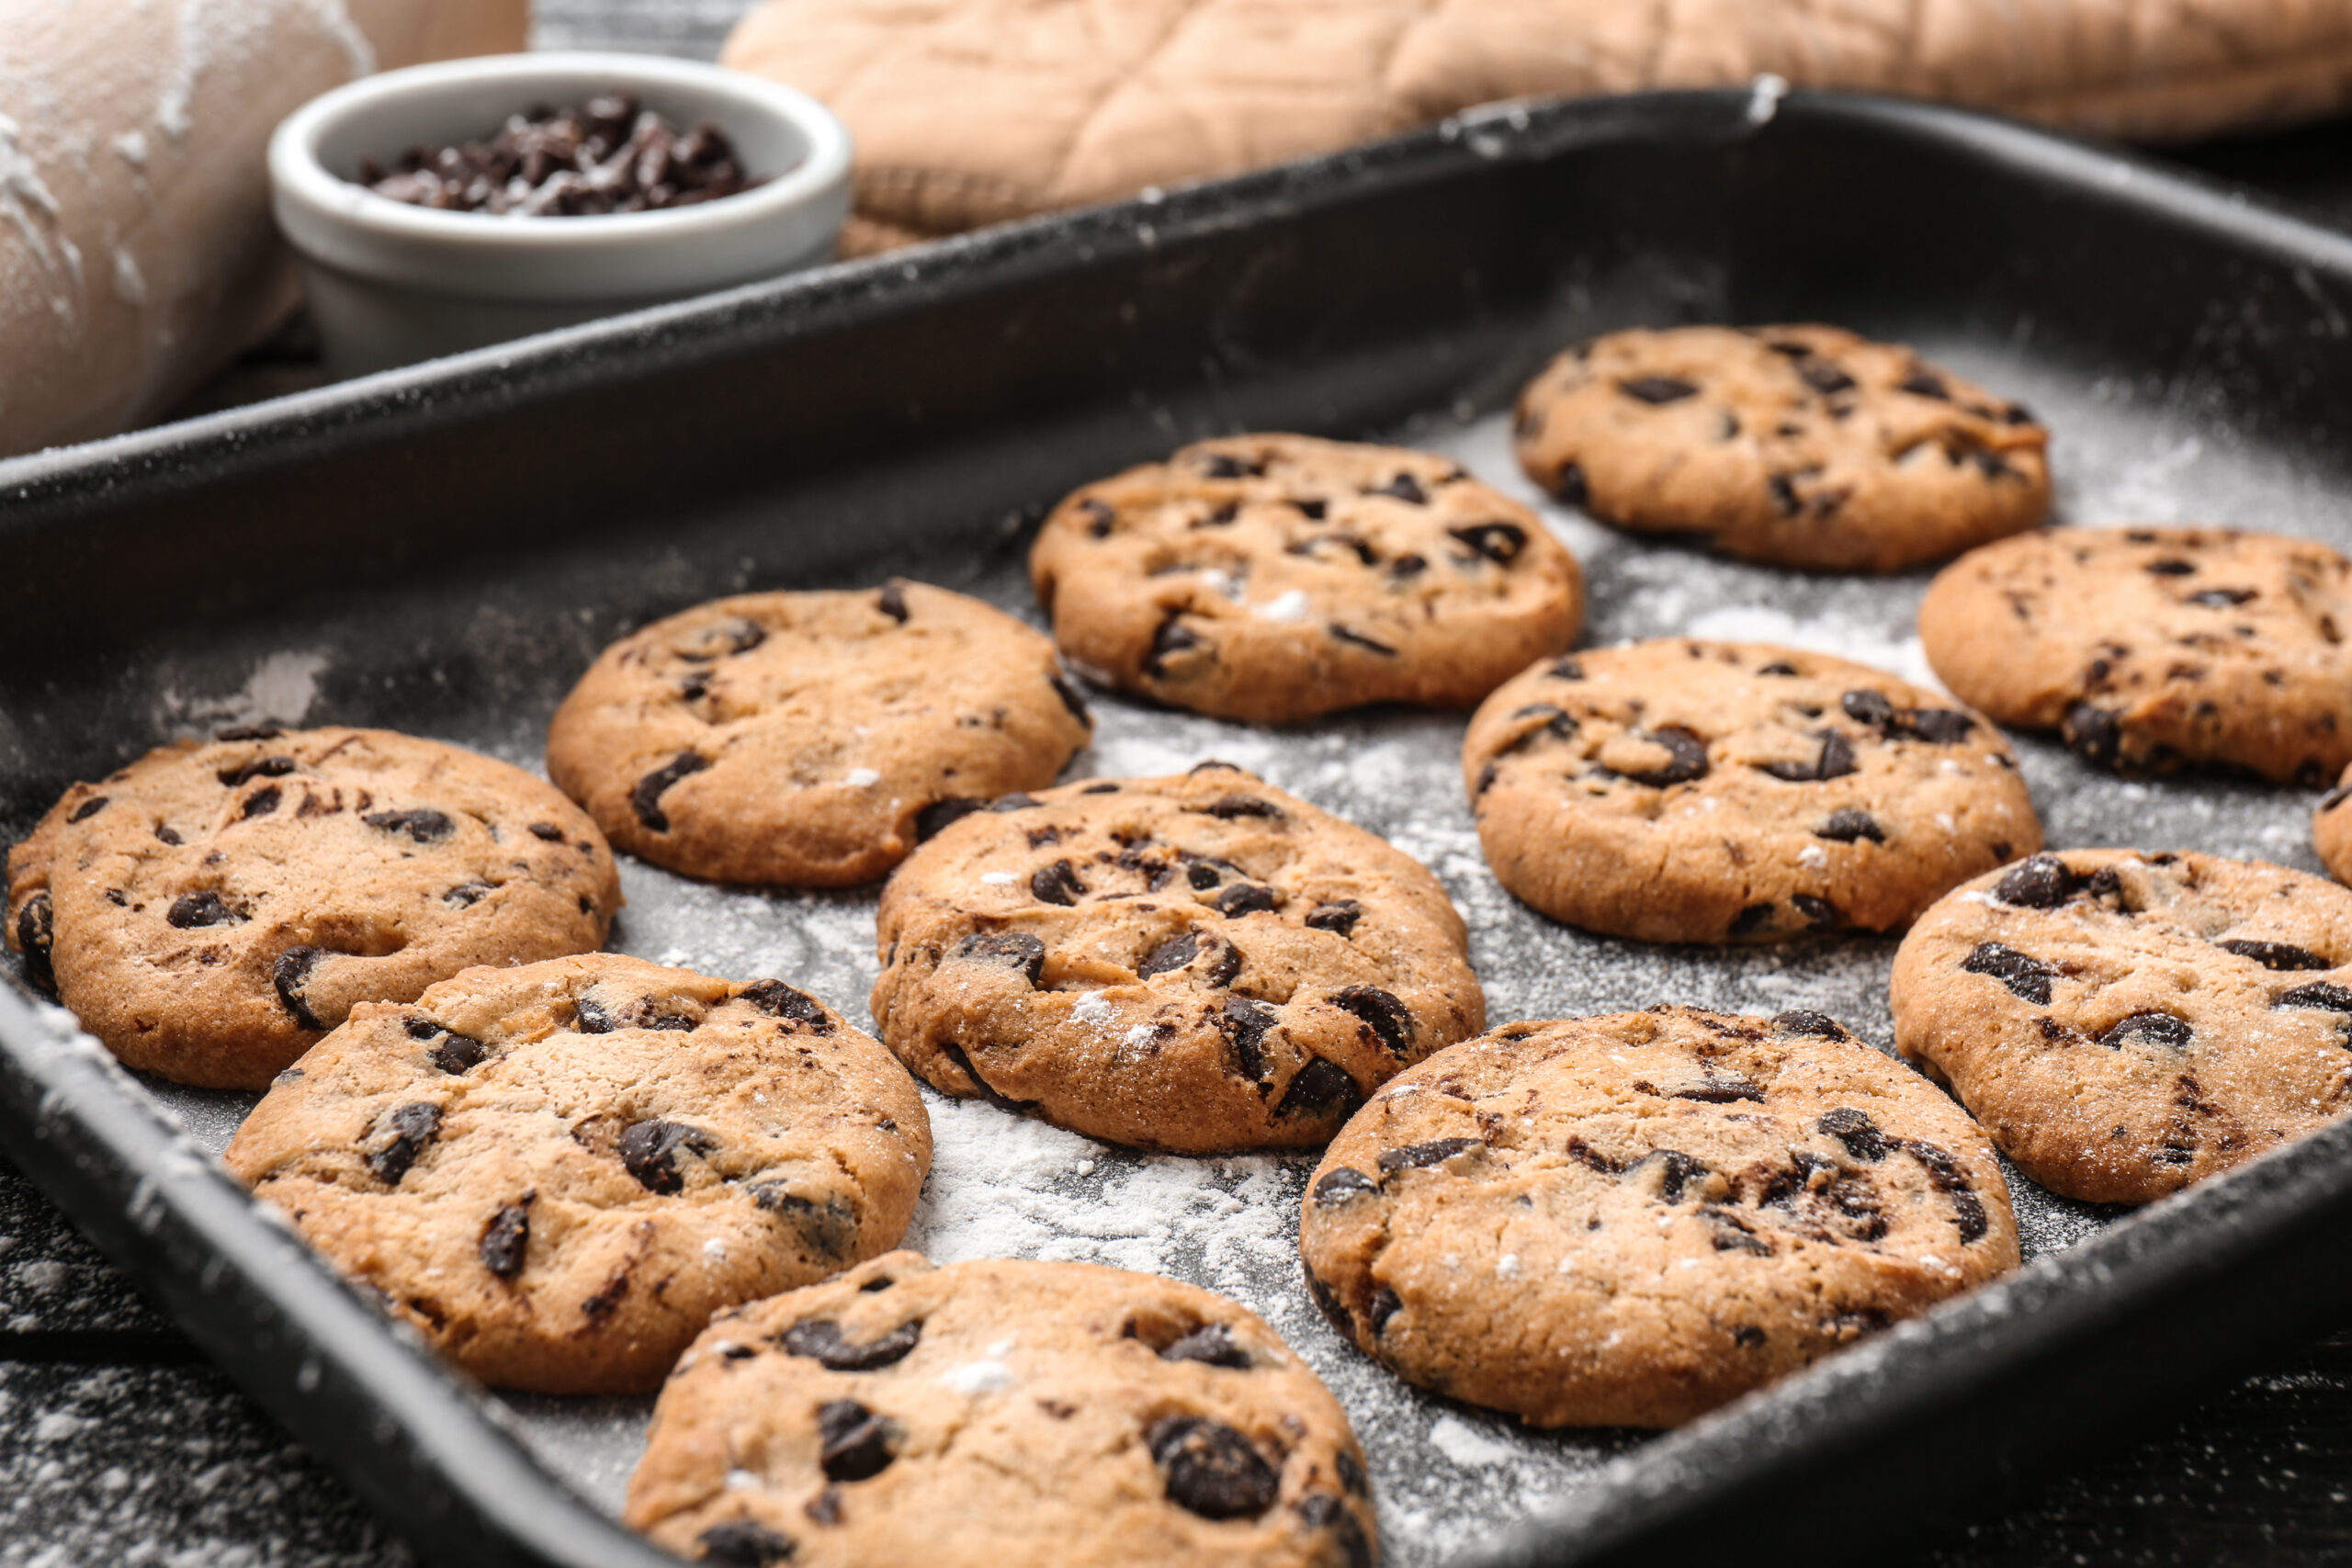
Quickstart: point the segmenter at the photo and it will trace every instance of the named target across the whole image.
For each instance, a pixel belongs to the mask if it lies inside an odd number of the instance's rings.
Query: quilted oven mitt
[[[1796,85],[1905,94],[1997,110],[2065,128],[2129,139],[2167,140],[2286,123],[2352,104],[2352,0],[769,0],[740,24],[723,60],[807,90],[840,112],[857,138],[860,164],[852,248],[874,249],[1172,183],[1225,175],[1408,130],[1476,104],[1520,96],[1717,85],[1771,72]]]

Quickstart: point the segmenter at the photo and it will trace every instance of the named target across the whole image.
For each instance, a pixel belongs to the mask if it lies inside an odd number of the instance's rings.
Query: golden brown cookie
[[[2022,409],[1895,345],[1874,343],[1831,326],[1792,325],[1737,329],[1706,326],[1616,333],[1578,345],[1557,358],[1522,392],[1516,419],[1517,451],[1527,473],[1548,491],[1600,520],[1636,531],[1698,534],[1733,557],[1815,570],[1890,571],[1941,558],[2039,524],[2051,503],[2046,431]]]
[[[1816,1012],[1785,1012],[1770,1020],[1661,1006],[1645,1012],[1509,1026],[1439,1054],[1394,1079],[1330,1144],[1302,1207],[1301,1248],[1312,1293],[1343,1336],[1409,1382],[1544,1426],[1674,1426],[2018,1265],[2016,1221],[1990,1141],[1944,1094]]]
[[[405,1005],[364,1005],[284,1075],[241,1127],[224,1156],[232,1173],[288,1215],[302,1236],[458,1366],[492,1385],[551,1393],[650,1391],[716,1310],[820,1279],[898,1245],[931,1162],[929,1122],[916,1087],[876,1043],[807,994],[772,979],[740,985],[617,955],[594,954],[511,969],[472,969]]]
[[[1582,621],[1583,586],[1578,564],[1528,510],[1474,479],[1451,459],[1416,451],[1284,435],[1248,435],[1204,442],[1074,492],[1048,517],[1031,553],[1032,581],[1070,662],[1101,682],[1206,714],[1261,722],[1289,722],[1375,702],[1467,706],[1532,659],[1569,647]]]
[[[2319,787],[2352,761],[2352,561],[2315,541],[2204,527],[2047,530],[1976,550],[1937,576],[1918,611],[1919,634],[1937,673],[1956,694],[2006,725],[2057,730],[2088,761],[2126,772],[2166,773],[2185,763],[2234,763],[2271,780]]]
[[[884,891],[876,935],[886,964],[870,1001],[884,1040],[914,1072],[943,1092],[1032,1111],[1079,1133],[1136,1146],[1193,1152],[1320,1145],[1393,1072],[1483,1027],[1484,998],[1466,961],[1466,930],[1434,875],[1385,841],[1227,764],[1210,762],[1179,777],[1093,782],[1001,800],[944,830],[903,864]]]
[[[129,1066],[199,1087],[259,1089],[363,1001],[406,1001],[471,964],[527,963],[601,947],[622,898],[611,852],[591,820],[549,785],[505,763],[438,742],[380,730],[332,728],[290,731],[262,726],[155,750],[97,784],[76,784],[8,858],[7,942],[86,1028]]]
[[[762,592],[718,600],[651,624],[605,649],[558,709],[547,740],[549,776],[591,812],[617,847],[676,872],[726,881],[806,886],[850,886],[877,879],[940,823],[1001,792],[1047,785],[1092,730],[1078,689],[1059,672],[1050,640],[1012,617],[966,595],[896,580],[876,592]]]
[[[2276,866],[2186,852],[2148,854],[2128,850],[2074,850],[2041,855],[1956,891],[1924,916],[1896,953],[1892,995],[1897,1048],[1947,1082],[2027,1176],[2064,1196],[2097,1201],[2148,1202],[2325,1124],[2352,1102],[2352,889]]]
[[[1769,941],[1815,931],[1901,929],[1951,886],[2040,847],[2041,830],[2009,743],[1984,720],[1883,671],[1826,655],[1769,646],[1665,639],[1591,651],[1537,665],[1495,693],[1474,717],[1464,748],[1464,771],[1488,863],[1506,888],[1552,917],[1600,932],[1658,942]]]
[[[983,1260],[939,1267],[908,1251],[871,1260],[830,1281],[720,1315],[686,1355],[662,1393],[629,1494],[626,1521],[688,1561],[736,1568],[851,1568],[919,1562],[940,1568],[1002,1568],[1018,1563],[1373,1568],[1377,1529],[1360,1450],[1339,1402],[1262,1321],[1225,1297],[1159,1276],[1075,1263]]]

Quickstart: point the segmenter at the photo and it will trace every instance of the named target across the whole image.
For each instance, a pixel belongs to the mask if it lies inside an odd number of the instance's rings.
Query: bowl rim
[[[419,65],[362,77],[316,97],[280,122],[269,141],[268,168],[278,199],[300,205],[313,220],[371,231],[387,239],[435,246],[462,245],[523,253],[599,244],[668,245],[778,217],[825,197],[848,177],[853,141],[844,125],[818,100],[783,84],[718,65],[660,56],[605,51],[552,51],[469,58]],[[795,127],[809,148],[800,163],[760,186],[723,198],[676,209],[551,218],[444,210],[394,200],[325,168],[318,145],[339,121],[388,100],[486,84],[513,83],[526,100],[534,85],[578,82],[582,77],[600,82],[599,91],[651,85],[711,90],[750,113],[762,113]]]

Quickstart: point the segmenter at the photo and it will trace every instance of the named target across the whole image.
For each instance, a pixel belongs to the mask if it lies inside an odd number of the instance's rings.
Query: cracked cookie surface
[[[2041,855],[1958,890],[1925,915],[1897,952],[1891,994],[1898,1049],[1949,1083],[2005,1153],[2038,1183],[2068,1197],[2098,1201],[2148,1202],[2317,1128],[2352,1106],[2352,890],[2285,868],[2188,852],[2147,854],[2127,850],[2072,850]]]
[[[549,776],[587,808],[618,848],[684,874],[741,883],[838,887],[874,881],[906,855],[940,815],[1005,792],[1047,785],[1092,732],[1078,687],[1059,671],[1051,640],[1011,616],[965,594],[896,581],[876,591],[767,592],[723,598],[650,624],[605,649],[558,709],[547,740]]]
[[[1260,722],[1288,722],[1380,701],[1466,707],[1531,660],[1570,646],[1582,621],[1584,589],[1577,562],[1530,511],[1476,480],[1449,458],[1407,449],[1281,435],[1248,435],[1204,442],[1074,492],[1049,515],[1031,553],[1031,579],[1065,655],[1100,682],[1205,714]]]
[[[2058,730],[2068,746],[2092,763],[2127,772],[2163,773],[2188,763],[2232,763],[2274,781],[2320,787],[2352,763],[2352,561],[2317,541],[2202,527],[2067,528],[2046,530],[1976,550],[1939,575],[1920,605],[1917,623],[1929,662],[1953,692],[2004,724]]]
[[[821,1279],[897,1246],[911,1214],[932,1156],[928,1119],[915,1085],[879,1044],[807,994],[773,979],[741,985],[613,954],[594,954],[515,968],[470,970],[404,1005],[366,1005],[287,1072],[242,1125],[223,1156],[234,1175],[288,1216],[302,1237],[455,1363],[491,1385],[552,1393],[650,1391],[716,1310]]]
[[[1284,1568],[1373,1568],[1377,1531],[1361,1450],[1337,1400],[1264,1323],[1231,1300],[1164,1277],[1078,1263],[982,1259],[937,1267],[908,1251],[872,1260],[831,1280],[720,1315],[687,1354],[662,1392],[630,1491],[625,1521],[691,1562],[827,1567],[920,1562],[952,1568],[995,1568],[1013,1562],[1243,1564]]]
[[[876,933],[885,965],[871,999],[883,1039],[914,1072],[943,1092],[1025,1109],[1084,1134],[1142,1147],[1193,1152],[1320,1145],[1393,1072],[1483,1028],[1484,998],[1466,961],[1466,929],[1434,874],[1382,840],[1227,764],[1206,762],[1184,776],[1091,782],[1005,799],[949,827],[910,859],[885,888]]]
[[[387,731],[340,727],[283,731],[265,725],[153,751],[100,783],[74,784],[8,858],[7,942],[90,1032],[128,1066],[200,1087],[259,1089],[364,1000],[404,1001],[472,964],[526,963],[600,948],[623,898],[610,849],[590,819],[555,789],[514,767],[450,745]]]
[[[1488,863],[1509,891],[1552,917],[1598,932],[1658,942],[1753,942],[1828,930],[1898,930],[1954,885],[2041,846],[2041,830],[2008,741],[1982,718],[1881,671],[1819,653],[1760,645],[1666,639],[1583,652],[1536,665],[1497,691],[1475,716],[1464,745],[1464,773]]]
[[[1516,414],[1516,448],[1526,473],[1553,494],[1602,521],[1636,531],[1698,534],[1732,557],[1805,569],[1891,571],[1944,557],[2039,524],[2051,503],[2046,431],[2020,408],[1897,346],[1817,324],[1736,329],[1714,326],[1619,332],[1562,354],[1522,393]]]
[[[1408,1382],[1543,1426],[1674,1426],[2018,1265],[2016,1221],[1990,1141],[1933,1085],[1812,1011],[1759,1019],[1666,1005],[1645,1012],[1510,1025],[1434,1055],[1390,1082],[1331,1143],[1302,1203],[1301,1249],[1310,1292],[1344,1337]]]

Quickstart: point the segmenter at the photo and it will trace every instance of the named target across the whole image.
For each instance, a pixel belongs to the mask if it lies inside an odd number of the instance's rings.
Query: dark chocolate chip
[[[1824,1114],[1815,1124],[1819,1131],[1837,1139],[1852,1157],[1869,1163],[1878,1163],[1885,1157],[1888,1145],[1874,1121],[1866,1113],[1851,1108],[1837,1108]]]
[[[165,916],[168,924],[177,929],[193,929],[242,922],[245,918],[225,903],[217,892],[208,890],[181,895],[170,906]]]
[[[225,787],[235,788],[257,777],[283,777],[296,771],[298,765],[294,758],[284,756],[266,756],[250,761],[236,768],[221,770],[215,775]]]
[[[18,910],[16,932],[29,979],[44,988],[53,988],[54,982],[51,957],[53,942],[53,904],[49,891],[43,890],[33,895]]]
[[[1952,1202],[1962,1243],[1972,1243],[1982,1238],[1989,1229],[1988,1216],[1965,1173],[1955,1157],[1939,1145],[1920,1140],[1902,1140],[1899,1146],[1918,1159],[1928,1177],[1932,1187],[1947,1195]]]
[[[829,1480],[843,1483],[860,1482],[882,1472],[893,1461],[900,1432],[898,1425],[854,1400],[832,1400],[821,1405],[818,1413],[820,1439],[820,1466]]]
[[[2065,744],[2086,761],[2100,766],[2114,767],[2120,758],[2121,726],[2118,715],[2086,703],[2076,703],[2067,712],[2062,720],[2061,732]]]
[[[1213,1021],[1231,1047],[1235,1065],[1241,1077],[1262,1086],[1265,1076],[1262,1044],[1263,1037],[1279,1020],[1274,1009],[1247,998],[1227,997]]]
[[[492,885],[482,883],[469,883],[450,889],[442,896],[442,902],[453,908],[469,908],[494,890]]]
[[[2209,589],[2187,595],[2188,602],[2206,607],[2220,608],[2233,607],[2247,603],[2257,596],[2256,591],[2250,589]]]
[[[1409,473],[1400,472],[1385,484],[1369,489],[1364,493],[1371,495],[1386,495],[1415,505],[1427,504],[1427,495],[1421,485]]]
[[[69,823],[79,823],[103,810],[109,802],[109,796],[98,795],[85,800],[70,814],[67,819]]]
[[[986,964],[1011,968],[1023,974],[1033,989],[1041,983],[1046,949],[1041,940],[1026,932],[1002,931],[974,934],[962,939],[947,953],[948,959]]]
[[[2064,903],[2083,883],[2055,854],[2037,853],[2010,870],[1995,887],[1994,896],[1999,901],[2020,908],[2052,908]]]
[[[845,1339],[839,1325],[829,1319],[810,1319],[796,1324],[782,1335],[779,1342],[787,1354],[815,1359],[830,1371],[860,1372],[877,1371],[902,1360],[919,1344],[922,1326],[921,1321],[906,1323],[863,1346]]]
[[[1196,890],[1206,890],[1218,885],[1221,880],[1221,874],[1216,866],[1203,863],[1195,863],[1187,867],[1186,874],[1189,885]]]
[[[1346,1167],[1340,1167],[1329,1171],[1316,1183],[1311,1196],[1317,1208],[1341,1207],[1359,1197],[1374,1194],[1379,1190],[1378,1183],[1363,1172]]]
[[[1402,1308],[1401,1300],[1392,1289],[1384,1285],[1375,1289],[1367,1305],[1367,1320],[1375,1337],[1384,1333],[1385,1326]]]
[[[1940,378],[1926,370],[1916,370],[1898,385],[1898,389],[1908,394],[1946,401],[1950,400],[1949,389]]]
[[[1242,795],[1234,794],[1222,796],[1205,808],[1205,813],[1220,819],[1230,820],[1246,818],[1280,819],[1284,816],[1281,809],[1268,801]]]
[[[1661,1166],[1661,1199],[1669,1204],[1680,1201],[1689,1185],[1708,1171],[1704,1163],[1682,1152],[1670,1149],[1656,1150],[1638,1163],[1634,1169],[1657,1160]]]
[[[1559,659],[1549,667],[1547,674],[1550,678],[1574,682],[1584,680],[1585,673],[1579,661],[1572,657]]]
[[[1055,693],[1073,717],[1082,725],[1091,726],[1091,713],[1076,684],[1064,674],[1057,671],[1048,678]]]
[[[1848,716],[1854,720],[1883,730],[1892,726],[1896,713],[1891,701],[1880,692],[1859,688],[1843,694],[1840,700],[1841,707]]]
[[[1639,401],[1655,406],[1668,404],[1695,395],[1699,389],[1692,382],[1661,375],[1620,379],[1617,386],[1620,392]]]
[[[741,994],[741,998],[769,1016],[804,1025],[813,1033],[822,1036],[832,1032],[832,1023],[821,1004],[803,991],[773,978],[766,978],[751,983]]]
[[[1810,1035],[1834,1040],[1845,1040],[1850,1036],[1833,1018],[1820,1012],[1809,1010],[1788,1010],[1773,1016],[1770,1021],[1773,1027],[1784,1032]]]
[[[2352,989],[2328,982],[2312,982],[2284,992],[2273,1004],[2273,1008],[2309,1008],[2352,1014]]]
[[[1145,979],[1182,969],[1197,956],[1203,944],[1200,933],[1187,930],[1157,944],[1136,966],[1137,978]]]
[[[672,825],[659,804],[663,794],[686,776],[708,768],[711,761],[694,751],[688,750],[680,753],[668,763],[640,779],[631,791],[631,805],[639,821],[649,830],[659,833],[668,833]]]
[[[428,1060],[439,1070],[451,1075],[462,1074],[481,1062],[488,1055],[488,1049],[482,1042],[472,1037],[452,1032],[444,1034],[427,1052]]]
[[[1825,395],[1831,395],[1853,389],[1856,384],[1852,378],[1833,362],[1808,355],[1796,366],[1798,375],[1813,390]]]
[[[1203,646],[1203,639],[1182,624],[1179,612],[1167,616],[1155,632],[1149,651],[1143,664],[1144,672],[1154,676],[1165,674],[1168,658]]]
[[[1589,488],[1587,477],[1578,463],[1563,463],[1551,484],[1552,494],[1564,503],[1582,509],[1589,505]]]
[[[282,800],[282,791],[277,785],[269,785],[254,791],[243,800],[239,815],[241,820],[269,815],[277,810]]]
[[[1161,1359],[1169,1361],[1192,1361],[1230,1370],[1248,1370],[1254,1364],[1249,1351],[1235,1340],[1225,1324],[1205,1324],[1182,1337],[1159,1352]]]
[[[1374,1557],[1371,1543],[1362,1526],[1338,1497],[1327,1493],[1315,1493],[1301,1499],[1294,1506],[1304,1526],[1312,1530],[1329,1530],[1338,1552],[1335,1568],[1373,1568]],[[1339,1460],[1343,1485],[1346,1479],[1345,1467],[1354,1462],[1343,1451]]]
[[[368,1168],[387,1186],[397,1186],[422,1153],[436,1138],[443,1115],[438,1106],[429,1102],[409,1102],[389,1109],[376,1118],[358,1144]]]
[[[627,1170],[641,1186],[657,1194],[675,1194],[684,1189],[684,1177],[676,1165],[680,1150],[706,1157],[718,1147],[718,1140],[710,1133],[684,1123],[660,1119],[650,1119],[632,1124],[620,1134],[617,1148]]]
[[[1415,1031],[1415,1021],[1409,1010],[1393,993],[1375,987],[1358,986],[1342,988],[1329,995],[1330,1003],[1356,1016],[1392,1053],[1401,1058],[1408,1054]]]
[[[1350,936],[1363,914],[1361,905],[1353,899],[1340,899],[1318,905],[1306,916],[1304,923],[1309,928],[1331,932],[1345,938]]]
[[[275,961],[272,973],[273,985],[281,1001],[300,1027],[309,1030],[321,1030],[326,1027],[311,1010],[304,999],[302,992],[315,966],[327,954],[318,947],[301,946],[288,949]]]
[[[1840,923],[1842,918],[1833,903],[1817,897],[1803,893],[1791,895],[1791,903],[1811,926],[1816,929],[1830,929]]]
[[[1293,499],[1288,502],[1309,521],[1321,522],[1326,519],[1328,513],[1328,502],[1317,499]]]
[[[1070,862],[1065,859],[1057,861],[1033,874],[1029,886],[1033,896],[1042,902],[1063,907],[1072,906],[1086,890]]]
[[[2126,1016],[2098,1037],[2098,1043],[2110,1048],[2118,1048],[2133,1040],[2142,1040],[2154,1045],[2183,1050],[2193,1041],[2193,1031],[2187,1021],[2172,1014],[2157,1011],[2143,1011]]]
[[[783,1181],[768,1181],[751,1185],[749,1191],[758,1208],[778,1215],[795,1224],[814,1251],[831,1258],[846,1258],[855,1247],[860,1229],[861,1213],[853,1204],[831,1195],[815,1201],[791,1192]]]
[[[797,1551],[797,1543],[790,1538],[749,1518],[739,1518],[710,1526],[696,1538],[697,1561],[722,1568],[770,1568],[789,1560]]]
[[[1762,1103],[1766,1098],[1761,1087],[1742,1078],[1709,1071],[1702,1082],[1673,1091],[1668,1098],[1713,1104],[1746,1102]]]
[[[1736,937],[1752,934],[1770,926],[1773,919],[1775,907],[1770,901],[1743,908],[1730,924],[1729,934]]]
[[[918,842],[927,841],[954,822],[983,809],[984,802],[969,797],[947,797],[926,805],[916,812],[914,820]]]
[[[1795,516],[1803,510],[1803,502],[1796,490],[1791,476],[1783,473],[1773,473],[1767,477],[1768,492],[1781,514],[1790,517]]]
[[[1843,733],[1834,728],[1818,731],[1819,749],[1815,758],[1805,761],[1778,761],[1758,764],[1758,770],[1784,782],[1800,783],[1819,782],[1849,775],[1856,771],[1857,766],[1851,744]]]
[[[1898,732],[1935,745],[1956,745],[1963,743],[1973,729],[1975,721],[1968,715],[1951,709],[1921,708],[1900,716],[1895,727]]]
[[[1757,673],[1763,676],[1784,677],[1792,677],[1798,675],[1799,671],[1795,666],[1787,662],[1778,660],[1759,667]]]
[[[1088,784],[1081,789],[1080,794],[1088,795],[1099,795],[1120,792],[1120,786],[1116,782],[1104,781]]]
[[[1886,840],[1885,831],[1869,813],[1855,808],[1843,808],[1833,813],[1825,823],[1815,830],[1815,836],[1833,841],[1851,843],[1864,840],[1883,845]]]
[[[2230,940],[2217,942],[2217,946],[2238,956],[2251,959],[2271,971],[2327,970],[2337,966],[2332,960],[2309,950],[2288,943],[2250,940]]]
[[[1322,1057],[1311,1058],[1293,1077],[1274,1111],[1278,1120],[1295,1117],[1343,1120],[1363,1105],[1363,1095],[1353,1078],[1343,1067]]]
[[[493,1216],[478,1243],[477,1255],[489,1271],[502,1280],[512,1280],[520,1274],[525,1263],[529,1233],[528,1199],[525,1201],[505,1205]]]
[[[608,1033],[622,1026],[621,1021],[593,998],[582,997],[575,1002],[574,1030],[579,1032],[592,1034]]]
[[[1351,629],[1339,623],[1329,623],[1329,632],[1336,639],[1384,656],[1395,657],[1396,650],[1392,647]]]
[[[1199,1416],[1170,1416],[1153,1423],[1147,1432],[1148,1448],[1164,1473],[1167,1498],[1197,1516],[1216,1520],[1258,1517],[1272,1506],[1278,1493],[1278,1475],[1244,1435],[1227,1426]]]
[[[220,742],[244,742],[268,740],[279,738],[284,732],[280,727],[266,722],[254,725],[227,727],[215,731],[214,739]]]
[[[1698,735],[1681,727],[1668,725],[1654,730],[1634,732],[1634,739],[1658,746],[1669,752],[1669,760],[1663,767],[1623,775],[1632,782],[1649,787],[1665,787],[1702,779],[1710,772],[1706,744]]]
[[[160,841],[167,845],[179,846],[184,842],[181,834],[167,825],[159,824],[154,830],[154,836]],[[2322,803],[2324,809],[2325,803]]]
[[[2160,576],[2178,577],[2195,574],[2199,569],[2197,565],[2190,561],[2175,558],[2165,558],[2148,563],[2144,570],[2150,573]]]
[[[1238,919],[1252,913],[1272,911],[1278,907],[1279,897],[1271,887],[1240,882],[1227,887],[1216,897],[1215,906],[1226,919]]]
[[[1427,569],[1427,558],[1418,554],[1408,553],[1396,558],[1388,567],[1389,575],[1394,578],[1402,579],[1417,576]]]
[[[1518,525],[1503,522],[1489,522],[1449,528],[1448,533],[1479,555],[1499,564],[1510,564],[1524,550],[1527,540],[1526,531]]]
[[[1225,454],[1214,453],[1204,455],[1202,459],[1203,471],[1210,478],[1227,479],[1262,476],[1265,468],[1261,463],[1250,463]]]
[[[1989,976],[2001,982],[2017,997],[2041,1006],[2050,1005],[2054,970],[2021,952],[1996,942],[1979,943],[1961,966],[1964,972]]]
[[[1114,509],[1102,502],[1090,499],[1080,503],[1078,509],[1088,520],[1088,530],[1090,536],[1098,540],[1107,537],[1113,531],[1116,515]]]
[[[1378,1165],[1384,1175],[1396,1170],[1433,1167],[1461,1154],[1483,1147],[1480,1139],[1455,1137],[1435,1140],[1384,1150],[1377,1156]]]
[[[407,834],[414,842],[422,844],[434,842],[449,836],[455,829],[455,823],[442,812],[427,808],[372,813],[361,818],[368,826],[388,832]]]
[[[909,611],[902,586],[894,582],[884,587],[878,593],[876,606],[878,612],[902,625],[909,619]]]

